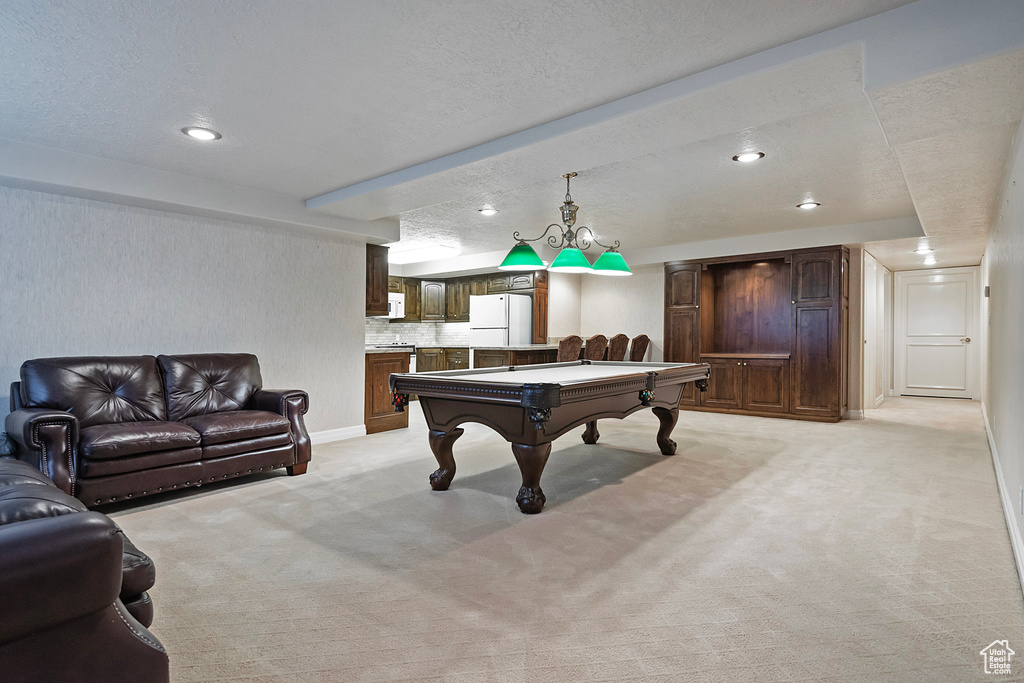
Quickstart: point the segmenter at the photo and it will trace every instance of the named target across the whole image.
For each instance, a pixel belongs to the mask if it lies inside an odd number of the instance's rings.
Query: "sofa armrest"
[[[299,390],[272,390],[262,389],[255,392],[252,399],[252,405],[257,409],[279,414],[287,418],[290,423],[290,431],[296,447],[296,464],[308,462],[311,458],[311,445],[308,433],[304,424],[303,416],[308,410],[309,401],[307,392]]]
[[[14,441],[18,458],[29,462],[48,476],[61,490],[70,495],[74,495],[74,486],[77,476],[77,447],[79,439],[79,424],[77,418],[63,411],[35,408],[27,408],[11,412],[5,419],[5,429],[9,437]]]
[[[107,516],[97,512],[85,512],[28,520],[0,527],[0,602],[3,606],[4,618],[0,620],[0,645],[110,607],[118,599],[122,569],[122,543],[118,527]]]

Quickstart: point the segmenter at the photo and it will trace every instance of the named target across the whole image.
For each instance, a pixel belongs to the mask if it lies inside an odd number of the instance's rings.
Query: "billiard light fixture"
[[[556,223],[550,224],[539,237],[530,239],[523,238],[517,230],[512,236],[518,241],[499,266],[499,270],[514,271],[531,271],[544,269],[545,265],[535,249],[527,243],[545,239],[550,247],[561,250],[547,269],[552,272],[573,273],[589,273],[611,276],[628,276],[633,274],[618,249],[620,244],[617,239],[613,245],[602,244],[596,238],[592,229],[584,225],[574,230],[578,206],[573,203],[569,189],[570,180],[578,175],[575,171],[561,175],[566,179],[566,195],[561,209],[563,226]],[[583,253],[592,243],[606,249],[592,265]],[[549,234],[552,228],[557,229],[557,234]]]

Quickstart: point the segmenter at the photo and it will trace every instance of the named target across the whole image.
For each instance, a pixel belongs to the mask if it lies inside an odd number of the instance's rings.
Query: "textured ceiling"
[[[580,172],[572,187],[582,223],[623,242],[624,251],[724,238],[917,216],[926,233],[945,240],[960,261],[979,260],[1011,138],[1024,109],[1024,47],[978,29],[978,48],[943,23],[995,22],[1012,2],[967,10],[943,0],[835,0],[592,2],[533,0],[496,4],[476,0],[344,2],[136,0],[132,2],[6,0],[0,9],[0,182],[29,187],[79,189],[130,203],[136,198],[189,210],[217,210],[245,217],[285,215],[303,201],[365,182],[375,186],[306,210],[312,217],[350,221],[335,226],[360,235],[352,220],[399,219],[405,244],[458,244],[466,255],[508,248],[514,229],[533,236],[557,219],[565,171]],[[907,62],[926,64],[921,74],[888,57],[904,43],[911,45],[956,43],[957,57],[920,49]],[[223,140],[203,146],[178,132],[184,125],[205,125],[223,132]],[[729,157],[752,146],[767,152],[766,160],[749,166],[736,165]],[[815,212],[797,212],[793,205],[808,197],[823,202]],[[500,209],[491,220],[477,214],[484,203]],[[983,60],[963,56],[1003,51]]]

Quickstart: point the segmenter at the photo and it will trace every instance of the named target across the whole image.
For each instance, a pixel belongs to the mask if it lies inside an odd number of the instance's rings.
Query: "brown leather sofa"
[[[153,562],[131,543],[110,517],[87,509],[80,501],[63,493],[43,474],[29,464],[8,458],[0,458],[0,680],[9,683],[143,681],[157,683],[169,681],[168,656],[159,641],[147,629],[154,615],[147,591],[155,582]]]
[[[15,447],[15,455],[47,474],[61,490],[92,506],[284,467],[293,475],[304,473],[311,456],[310,440],[302,418],[308,409],[308,394],[299,390],[279,391],[263,389],[258,359],[253,354],[197,354],[169,356],[74,357],[34,359],[22,364],[19,381],[11,385],[11,409],[4,426]]]

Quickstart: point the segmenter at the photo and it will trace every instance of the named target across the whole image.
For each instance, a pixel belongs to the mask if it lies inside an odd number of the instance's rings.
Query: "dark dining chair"
[[[591,337],[586,341],[584,352],[584,358],[593,361],[602,361],[604,358],[608,343],[608,339],[603,335],[598,334]]]
[[[628,336],[624,334],[618,334],[609,339],[608,344],[607,360],[612,361],[624,361],[625,359],[630,340]]]
[[[562,339],[558,344],[557,362],[562,362],[575,361],[579,360],[583,342],[580,336],[575,335],[571,335]]]
[[[641,334],[633,338],[628,359],[632,362],[642,362],[646,355],[649,344],[649,336]]]

